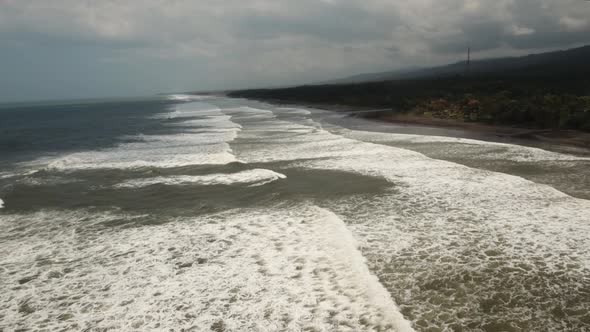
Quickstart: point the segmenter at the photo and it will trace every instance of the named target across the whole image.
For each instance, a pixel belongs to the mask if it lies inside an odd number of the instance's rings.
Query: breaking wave
[[[60,329],[76,325],[78,329],[92,328],[125,330],[212,329],[231,331],[319,330],[358,331],[412,331],[410,324],[402,317],[388,293],[369,271],[354,239],[341,220],[329,211],[305,204],[288,209],[249,209],[193,218],[188,218],[149,227],[117,227],[119,223],[140,221],[149,217],[108,213],[95,214],[87,211],[56,212],[48,211],[25,215],[0,216],[0,226],[8,236],[3,236],[0,257],[6,284],[16,284],[0,294],[0,312],[5,313],[0,328],[33,328]]]
[[[251,107],[220,108],[204,103],[177,103],[175,108],[151,118],[161,119],[166,130],[149,135],[131,135],[114,148],[74,153],[48,162],[50,168],[61,170],[149,167],[176,169],[85,172],[75,174],[91,184],[103,184],[102,174],[113,176],[107,186],[70,186],[84,190],[101,190],[106,203],[87,210],[46,210],[13,214],[9,208],[0,215],[0,271],[8,287],[0,295],[0,329],[84,329],[149,330],[188,329],[226,331],[412,331],[412,323],[418,330],[539,330],[582,325],[588,320],[590,252],[590,201],[575,199],[553,188],[518,177],[431,158],[409,149],[404,144],[445,144],[486,149],[487,157],[542,162],[555,160],[578,161],[577,157],[531,148],[461,139],[323,129],[307,110],[281,109],[275,112]],[[267,186],[254,190],[253,200],[216,208],[195,197],[223,200],[222,196],[209,196],[208,187],[144,191],[154,201],[183,199],[189,213],[173,214],[163,208],[155,215],[131,214],[146,212],[141,200],[129,210],[116,202],[115,194],[135,202],[137,196],[133,189],[149,186],[232,185],[259,186],[286,178],[288,174],[289,190],[265,193],[274,199],[258,199]],[[296,183],[298,175],[318,170],[336,178],[354,173],[379,178],[385,188],[339,194],[321,192],[321,183]],[[55,182],[50,170],[27,182],[42,188],[19,188],[43,193],[63,187],[61,171]],[[227,164],[238,160],[257,169],[243,170],[243,165],[188,167],[181,166]],[[307,186],[304,191],[319,191],[318,195],[301,196],[298,186]],[[16,193],[1,194],[13,206]]]
[[[174,95],[170,95],[166,96],[167,99],[173,101],[184,102],[188,102],[204,100],[210,97],[201,95],[179,94],[172,94]]]
[[[234,117],[243,127],[235,142],[246,141],[247,145],[234,144],[234,153],[240,160],[250,163],[287,163],[290,167],[351,172],[387,179],[392,185],[392,192],[371,197],[353,197],[327,205],[345,221],[362,244],[362,253],[368,258],[371,269],[394,297],[406,317],[422,330],[447,329],[469,326],[476,330],[509,330],[518,327],[528,330],[559,330],[565,318],[557,316],[568,311],[567,322],[577,327],[585,326],[590,302],[585,296],[590,290],[587,274],[590,267],[590,225],[586,216],[590,215],[590,201],[574,198],[547,185],[532,182],[521,177],[469,167],[452,162],[428,158],[423,154],[393,145],[381,144],[393,141],[433,142],[444,141],[461,145],[479,146],[492,149],[490,158],[505,158],[516,161],[579,161],[583,158],[515,145],[435,137],[427,137],[340,130],[335,134],[314,126],[268,118],[264,124],[251,124]],[[554,298],[570,298],[572,302],[556,304]],[[379,144],[364,142],[380,140]],[[262,127],[268,128],[270,135]]]
[[[255,169],[229,174],[211,174],[198,176],[180,175],[176,176],[160,177],[136,179],[126,181],[115,186],[118,188],[139,188],[158,184],[165,185],[226,185],[245,184],[251,186],[258,186],[273,182],[282,179],[286,179],[285,175],[264,169]]]
[[[174,133],[159,135],[139,135],[123,138],[132,143],[124,143],[112,148],[96,151],[85,151],[64,156],[48,163],[48,168],[63,170],[96,169],[103,168],[131,168],[150,167],[167,168],[194,165],[214,165],[225,164],[237,161],[228,143],[232,141],[240,130],[240,126],[231,121],[231,117],[224,114],[217,108],[205,108],[201,105],[194,105],[190,103],[178,106],[172,111],[160,115],[164,117],[176,117],[183,120],[166,125]],[[197,119],[192,118],[196,115],[200,115]]]

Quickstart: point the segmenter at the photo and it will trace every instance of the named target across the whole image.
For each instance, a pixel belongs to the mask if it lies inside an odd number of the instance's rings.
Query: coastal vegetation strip
[[[359,108],[380,108],[379,112],[362,112],[359,116],[383,119],[398,115],[409,115],[430,118],[539,129],[572,129],[590,132],[590,79],[538,81],[534,79],[501,79],[486,77],[453,77],[451,78],[391,81],[337,85],[307,86],[279,89],[262,89],[230,92],[230,96],[295,103],[335,104]]]
[[[516,58],[507,58],[475,61],[469,65],[462,63],[411,71],[401,74],[387,73],[361,76],[365,79],[373,78],[373,81],[354,81],[355,77],[325,84],[276,89],[262,89],[231,92],[229,96],[257,99],[284,103],[345,106],[340,108],[357,111],[362,110],[379,109],[379,112],[358,112],[357,116],[390,121],[409,118],[436,123],[440,120],[451,121],[456,124],[469,123],[532,129],[564,129],[590,132],[590,54],[590,46],[563,51],[552,52]]]

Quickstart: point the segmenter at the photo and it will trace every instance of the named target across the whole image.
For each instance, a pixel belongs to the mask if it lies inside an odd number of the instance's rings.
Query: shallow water
[[[3,156],[0,166],[0,197],[6,205],[0,211],[0,330],[68,330],[335,331],[579,331],[590,328],[590,159],[582,155],[553,152],[542,146],[529,147],[503,142],[497,143],[440,131],[382,129],[375,123],[313,109],[279,108],[261,103],[223,98],[179,96],[149,100],[40,106],[0,109],[0,146]]]

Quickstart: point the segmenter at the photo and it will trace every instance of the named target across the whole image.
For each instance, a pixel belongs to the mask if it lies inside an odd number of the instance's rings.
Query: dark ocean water
[[[112,100],[3,105],[0,109],[0,232],[0,331],[122,330],[267,331],[580,331],[590,329],[590,160],[581,155],[552,152],[542,146],[530,147],[504,142],[493,142],[439,129],[386,126],[321,110],[279,107],[245,100],[179,95],[130,100]]]

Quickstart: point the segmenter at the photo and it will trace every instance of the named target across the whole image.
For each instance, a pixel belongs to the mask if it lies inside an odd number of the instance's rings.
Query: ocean
[[[590,331],[590,158],[582,151],[557,149],[541,142],[533,146],[450,130],[381,124],[337,113],[297,106],[281,107],[259,102],[215,96],[173,95],[144,98],[1,105],[0,115],[0,331],[408,331]]]

